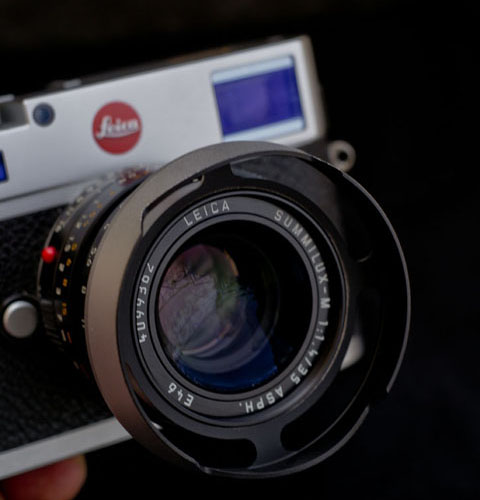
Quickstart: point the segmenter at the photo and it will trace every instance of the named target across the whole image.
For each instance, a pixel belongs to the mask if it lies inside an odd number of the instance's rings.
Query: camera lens
[[[220,393],[235,393],[253,389],[273,378],[288,365],[304,341],[312,311],[311,287],[306,269],[300,257],[290,244],[276,232],[260,224],[239,222],[221,224],[198,234],[182,246],[170,263],[162,280],[159,294],[158,307],[161,340],[168,357],[176,369],[198,386]],[[292,325],[294,316],[302,318]],[[285,310],[297,312],[287,315]]]
[[[371,405],[390,390],[404,352],[409,320],[409,286],[402,251],[390,224],[371,196],[345,174],[307,153],[268,143],[234,142],[207,147],[185,155],[152,173],[138,169],[110,176],[87,189],[60,215],[46,242],[55,256],[40,263],[38,288],[46,335],[72,358],[74,366],[94,380],[113,414],[139,442],[169,460],[195,466],[206,473],[237,477],[271,477],[302,470],[327,458],[356,431]],[[347,367],[345,362],[353,338],[364,346],[361,357]]]

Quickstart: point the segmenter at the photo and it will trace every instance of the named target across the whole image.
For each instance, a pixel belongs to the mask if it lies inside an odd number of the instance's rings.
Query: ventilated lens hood
[[[116,417],[135,439],[162,457],[213,474],[240,477],[270,477],[294,472],[319,463],[344,444],[360,425],[372,405],[389,392],[398,371],[406,344],[410,313],[409,285],[404,257],[394,230],[378,204],[355,180],[325,162],[302,151],[268,143],[252,142],[231,142],[202,148],[161,167],[133,190],[112,215],[99,242],[89,274],[85,306],[85,330],[89,361],[102,395]],[[277,330],[288,322],[289,338],[274,332],[265,336],[272,346],[276,338],[288,338],[294,348],[283,362],[270,363],[279,370],[249,387],[222,393],[213,385],[196,383],[195,377],[183,371],[173,350],[166,355],[158,312],[159,290],[171,263],[192,243],[214,234],[221,248],[221,235],[238,229],[277,270],[298,264],[305,276],[300,287],[291,277],[280,279]],[[259,227],[279,242],[276,247],[280,256],[285,240],[285,255],[299,256],[281,260],[263,238],[255,236]],[[298,307],[291,307],[296,295],[313,304],[298,317]],[[361,346],[354,361],[347,362],[354,344]],[[197,271],[190,269],[184,273],[199,279]],[[214,293],[207,285],[204,293]],[[256,307],[263,307],[261,296]]]

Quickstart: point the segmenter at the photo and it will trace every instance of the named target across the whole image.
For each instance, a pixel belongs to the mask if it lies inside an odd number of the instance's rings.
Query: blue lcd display
[[[305,126],[297,83],[293,58],[288,56],[236,68],[215,72],[212,77],[224,139],[229,140],[241,140],[262,139],[301,131]]]
[[[2,151],[0,151],[0,182],[5,181],[7,180],[7,176],[6,169],[5,165]]]

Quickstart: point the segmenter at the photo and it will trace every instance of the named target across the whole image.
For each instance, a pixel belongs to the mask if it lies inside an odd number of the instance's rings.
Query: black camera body
[[[45,341],[43,328],[38,321],[38,326],[28,331],[29,339],[11,337],[3,324],[0,351],[2,372],[0,446],[3,453],[62,433],[110,418],[111,414],[93,385],[84,383],[70,368],[65,360]],[[41,253],[48,235],[63,207],[59,207],[32,214],[26,215],[0,222],[0,278],[2,311],[19,302],[28,308],[34,307],[38,319],[41,314],[37,297],[37,276]]]
[[[2,424],[0,430],[0,478],[132,436],[163,457],[207,473],[238,477],[267,477],[296,472],[324,460],[350,438],[372,405],[390,390],[405,350],[410,314],[409,284],[403,254],[391,225],[372,197],[344,172],[353,164],[354,152],[346,142],[326,140],[326,123],[308,39],[300,37],[139,72],[101,81],[65,82],[61,90],[24,99],[0,101],[0,263]],[[336,167],[305,151],[313,147]],[[44,172],[32,171],[36,151]],[[32,146],[22,156],[18,148],[27,141]],[[158,119],[158,105],[169,121]],[[64,126],[77,119],[67,135]],[[52,154],[45,145],[58,145]],[[186,102],[175,101],[176,91]]]

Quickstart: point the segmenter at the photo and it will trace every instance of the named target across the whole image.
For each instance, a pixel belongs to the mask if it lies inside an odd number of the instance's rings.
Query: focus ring
[[[90,371],[86,350],[84,331],[84,299],[86,292],[86,279],[82,278],[83,270],[90,267],[92,241],[97,237],[106,219],[115,209],[123,198],[142,181],[147,173],[143,170],[118,173],[88,187],[58,219],[46,243],[46,247],[56,248],[57,258],[50,264],[42,262],[39,275],[39,290],[41,307],[46,334],[53,343],[71,358],[75,367],[89,376]]]

